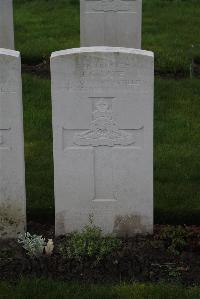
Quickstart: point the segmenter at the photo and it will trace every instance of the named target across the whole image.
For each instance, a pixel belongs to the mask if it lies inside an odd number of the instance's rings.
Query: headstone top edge
[[[4,55],[11,56],[18,58],[20,57],[20,52],[18,51],[12,50],[10,49],[0,48],[0,55]]]
[[[137,1],[140,3],[142,3],[143,0],[132,0],[136,2]],[[84,3],[86,0],[80,0],[80,3]],[[87,0],[89,2],[95,1],[93,0]]]
[[[85,47],[75,48],[57,51],[52,53],[51,55],[51,59],[61,56],[69,55],[74,54],[90,53],[94,52],[99,53],[97,52],[106,53],[117,53],[132,54],[144,56],[154,57],[154,53],[150,51],[142,50],[133,48],[117,47],[116,47],[96,46],[94,47]]]

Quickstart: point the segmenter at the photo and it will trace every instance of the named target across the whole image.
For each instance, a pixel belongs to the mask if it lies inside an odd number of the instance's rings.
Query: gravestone
[[[13,49],[14,49],[14,37],[13,18],[13,1],[11,0],[0,0],[0,48]]]
[[[12,238],[16,237],[18,232],[24,232],[26,222],[25,211],[25,199],[24,152],[23,129],[22,102],[21,73],[21,68],[20,53],[12,50],[0,49],[0,238]]]
[[[153,226],[153,96],[154,64],[153,53],[135,49],[104,47],[85,48],[66,50],[52,53],[51,60],[52,90],[54,154],[54,174],[56,225],[56,234],[60,235],[81,229],[92,218],[95,224],[101,227],[104,233],[115,233],[122,236],[131,236],[137,233],[151,233]]]
[[[141,34],[142,12],[142,0],[80,0],[80,17],[81,45],[82,47],[95,46],[104,46],[137,48],[141,48]]]

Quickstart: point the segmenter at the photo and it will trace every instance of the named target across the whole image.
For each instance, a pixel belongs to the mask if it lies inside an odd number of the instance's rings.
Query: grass
[[[143,49],[149,49],[155,52],[155,68],[162,73],[189,73],[189,66],[193,57],[196,62],[200,62],[200,33],[199,29],[200,17],[199,19],[200,9],[199,0],[143,0]],[[193,44],[194,48],[191,48]]]
[[[54,219],[54,210],[53,187],[53,167],[52,144],[52,132],[51,109],[50,80],[43,79],[31,76],[32,75],[23,75],[23,88],[24,110],[24,120],[25,142],[26,168],[27,201],[27,207],[28,215],[34,216],[36,218],[43,219],[43,215],[45,215],[45,221],[48,218]]]
[[[23,280],[14,287],[6,283],[0,283],[0,293],[1,299],[36,299],[40,298],[45,299],[82,299],[173,299],[200,299],[200,288],[196,287],[190,288],[185,288],[180,286],[159,284],[158,285],[148,284],[138,284],[128,285],[124,284],[118,285],[107,285],[103,286],[97,285],[87,285],[69,284],[62,282],[57,282],[43,279],[37,280]]]
[[[199,80],[193,80],[185,79],[176,81],[171,79],[156,79],[155,90],[155,190],[155,223],[177,223],[200,224],[200,220],[199,216],[200,210],[199,202],[200,186],[200,172],[199,174],[200,164],[199,131],[200,129],[199,119],[200,103],[200,87]],[[25,139],[26,167],[27,199],[28,214],[33,218],[37,217],[41,219],[45,214],[45,219],[53,219],[54,211],[53,178],[52,135],[51,112],[50,85],[50,80],[38,78],[30,75],[23,75]]]
[[[157,70],[163,73],[189,73],[189,66],[193,57],[196,62],[200,62],[200,9],[199,0],[143,0],[143,32],[142,45],[143,49],[155,51],[155,65]],[[24,63],[32,63],[48,61],[51,52],[67,48],[79,47],[80,43],[79,22],[79,2],[75,0],[14,0],[14,9],[15,31],[16,48],[21,52]]]
[[[50,55],[52,51],[68,48],[79,47],[79,5],[75,4],[76,1],[70,0],[14,0],[14,11],[15,33],[16,47],[21,53],[24,62],[31,64],[49,60]]]
[[[180,81],[157,79],[155,89],[155,178],[155,210],[156,222],[163,223],[196,223],[200,224],[200,207],[199,203],[200,195],[200,175],[199,171],[200,167],[200,152],[199,135],[200,125],[199,121],[200,101],[200,87],[199,80],[178,80]]]

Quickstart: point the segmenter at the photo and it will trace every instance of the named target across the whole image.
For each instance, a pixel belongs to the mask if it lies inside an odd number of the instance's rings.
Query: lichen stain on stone
[[[17,233],[21,232],[21,231],[25,224],[25,215],[23,218],[22,210],[19,206],[19,204],[17,203],[12,203],[8,201],[8,203],[0,203],[0,238],[11,238],[16,237]]]
[[[141,217],[142,216],[130,214],[132,215],[120,216],[116,216],[115,218],[114,227],[113,231],[116,235],[126,237],[130,237],[135,235],[138,234],[146,233],[146,227],[142,223]]]

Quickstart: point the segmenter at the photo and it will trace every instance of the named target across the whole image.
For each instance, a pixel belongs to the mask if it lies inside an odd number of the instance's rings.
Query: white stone
[[[0,49],[0,238],[16,238],[18,232],[24,232],[26,223],[25,200],[25,180],[24,151],[23,128],[22,101],[21,74],[21,66],[20,53],[12,50]]]
[[[13,17],[13,1],[11,0],[0,0],[0,48],[13,49],[14,49],[14,36]]]
[[[104,46],[137,48],[140,49],[141,47],[142,7],[142,0],[80,0],[80,17],[81,45],[82,47],[97,46]]]
[[[88,223],[91,215],[95,224],[101,227],[104,233],[112,233],[131,236],[137,233],[151,233],[153,228],[153,114],[154,62],[153,53],[136,49],[101,47],[84,48],[67,50],[52,53],[51,60],[52,90],[54,154],[54,169],[56,224],[56,235],[68,233],[80,229]]]

